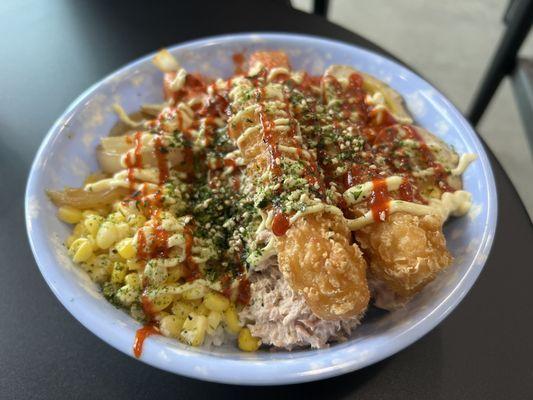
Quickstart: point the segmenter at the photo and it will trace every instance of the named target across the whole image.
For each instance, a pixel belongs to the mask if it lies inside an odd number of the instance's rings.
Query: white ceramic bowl
[[[354,66],[383,80],[402,94],[417,123],[433,132],[455,147],[457,151],[478,153],[479,158],[464,174],[464,185],[473,195],[474,206],[467,216],[450,221],[444,229],[456,263],[439,277],[402,310],[384,314],[363,323],[348,342],[332,345],[329,349],[286,352],[259,352],[252,354],[241,353],[235,346],[207,349],[189,347],[161,336],[151,337],[146,341],[141,361],[171,372],[204,380],[247,385],[264,384],[271,385],[302,382],[326,378],[362,368],[394,354],[415,341],[432,329],[457,305],[472,286],[487,259],[495,231],[497,207],[494,179],[488,159],[479,140],[469,125],[452,104],[432,86],[407,69],[379,55],[348,44],[307,36],[283,34],[240,34],[207,38],[175,46],[169,49],[188,70],[215,76],[228,76],[233,70],[231,55],[236,52],[250,52],[257,49],[284,49],[289,55],[293,66],[319,75],[331,63],[342,63]],[[90,88],[75,100],[49,131],[36,156],[28,180],[25,204],[28,235],[35,258],[43,276],[54,293],[66,308],[86,327],[103,340],[132,357],[132,343],[139,324],[122,311],[115,308],[104,299],[97,287],[69,258],[63,243],[72,228],[56,219],[56,210],[45,194],[45,189],[81,185],[84,177],[97,168],[94,150],[100,138],[106,135],[117,119],[109,106],[118,100],[129,113],[143,104],[161,101],[161,73],[150,63],[151,55],[127,65]]]

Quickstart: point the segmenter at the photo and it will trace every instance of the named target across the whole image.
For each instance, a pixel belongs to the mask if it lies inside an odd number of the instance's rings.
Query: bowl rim
[[[275,385],[301,383],[328,378],[363,368],[387,358],[410,345],[432,330],[460,303],[477,279],[489,256],[496,229],[498,210],[495,179],[487,154],[481,141],[474,130],[457,109],[441,92],[415,72],[388,57],[347,42],[311,35],[277,32],[246,32],[241,33],[210,36],[183,42],[167,47],[170,51],[209,44],[227,43],[236,41],[245,43],[259,38],[266,41],[284,39],[335,46],[350,51],[354,48],[368,56],[380,58],[393,65],[396,70],[415,77],[434,90],[451,113],[451,117],[461,124],[461,135],[469,136],[475,146],[487,188],[487,214],[482,237],[474,257],[461,279],[444,300],[428,313],[423,319],[391,341],[382,345],[378,351],[371,352],[363,359],[354,360],[338,355],[340,361],[334,365],[314,368],[310,370],[297,364],[307,364],[308,359],[304,358],[305,362],[299,363],[295,360],[272,360],[260,361],[248,358],[231,359],[198,352],[186,351],[173,351],[172,356],[188,355],[187,362],[181,363],[164,362],[156,356],[158,346],[165,346],[147,341],[142,356],[139,360],[158,368],[185,376],[208,381],[231,384],[252,385]],[[118,336],[112,333],[112,326],[89,317],[79,310],[58,287],[37,247],[40,239],[33,236],[31,227],[30,200],[34,185],[38,186],[39,171],[38,164],[54,141],[62,132],[61,127],[69,116],[99,87],[113,80],[118,76],[153,57],[156,51],[126,64],[89,87],[72,102],[52,126],[41,143],[30,168],[25,193],[25,219],[28,238],[37,266],[51,290],[72,316],[99,338],[131,357],[131,343],[125,345]],[[206,375],[200,365],[209,362],[216,372]],[[335,350],[334,346],[327,350],[317,350],[321,353]],[[479,261],[483,254],[487,256],[484,260]],[[310,358],[314,350],[309,350]]]

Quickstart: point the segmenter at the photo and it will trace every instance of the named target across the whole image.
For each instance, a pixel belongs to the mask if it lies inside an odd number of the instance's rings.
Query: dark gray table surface
[[[173,1],[152,3],[138,1],[0,1],[0,382],[0,399],[153,398],[238,398],[249,396],[253,399],[293,398],[466,399],[533,399],[533,228],[515,189],[497,161],[491,157],[498,187],[500,210],[497,233],[491,255],[477,283],[465,299],[443,323],[415,344],[394,356],[366,369],[328,380],[302,385],[267,388],[238,387],[201,382],[160,371],[130,358],[107,345],[79,324],[56,300],[39,273],[28,245],[23,216],[24,187],[32,158],[48,129],[73,99],[86,88],[123,64],[155,49],[195,37],[238,31],[295,31],[337,38],[384,53],[370,42],[320,18],[302,13],[268,1]]]

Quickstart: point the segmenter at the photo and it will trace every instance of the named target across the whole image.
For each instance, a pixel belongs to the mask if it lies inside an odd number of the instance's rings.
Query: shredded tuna
[[[320,348],[327,347],[329,342],[345,340],[359,323],[360,317],[342,321],[328,321],[319,319],[306,304],[303,298],[292,290],[276,265],[270,265],[266,268],[254,271],[250,276],[251,286],[251,304],[240,312],[241,321],[245,321],[253,336],[260,337],[263,343],[269,345],[290,350],[299,347],[305,347]]]
[[[384,310],[393,311],[402,307],[408,302],[409,298],[402,298],[396,294],[391,290],[387,286],[384,282],[369,277],[368,282],[369,287],[371,292],[371,296],[374,301],[374,306]]]

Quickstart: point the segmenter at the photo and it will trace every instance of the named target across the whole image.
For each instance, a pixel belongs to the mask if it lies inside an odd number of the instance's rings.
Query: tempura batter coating
[[[370,225],[358,231],[356,237],[363,251],[367,254],[370,261],[370,274],[372,278],[382,282],[396,295],[398,304],[406,301],[419,291],[441,271],[452,263],[453,259],[446,247],[446,242],[442,230],[442,221],[440,217],[433,215],[418,216],[404,213],[397,213],[389,216],[385,222]]]
[[[322,319],[335,320],[357,316],[366,309],[369,299],[369,292],[365,275],[366,264],[357,246],[351,243],[351,234],[343,217],[321,212],[301,216],[282,235],[278,235],[278,256],[280,268],[294,290],[304,296],[313,312]],[[251,71],[259,75],[258,62],[262,65],[264,79],[255,81],[246,77],[234,82],[230,95],[230,107],[233,113],[229,120],[229,136],[238,147],[246,163],[246,173],[253,179],[259,179],[255,187],[268,184],[272,179],[282,183],[291,178],[283,168],[283,162],[290,160],[301,162],[304,167],[305,185],[308,179],[318,186],[321,179],[313,155],[304,156],[305,144],[302,139],[298,139],[298,122],[285,102],[287,88],[283,87],[283,78],[276,82],[269,82],[266,78],[275,69],[289,67],[278,54],[261,52],[250,56]],[[293,152],[283,152],[278,149],[282,146],[295,148]],[[264,174],[271,171],[270,176]]]
[[[280,268],[293,288],[304,296],[313,312],[321,318],[327,320],[345,319],[356,316],[365,310],[369,301],[369,292],[366,280],[366,263],[359,248],[354,244],[350,244],[351,235],[342,219],[332,214],[313,214],[297,221],[279,241],[278,248],[279,252],[278,257]]]

